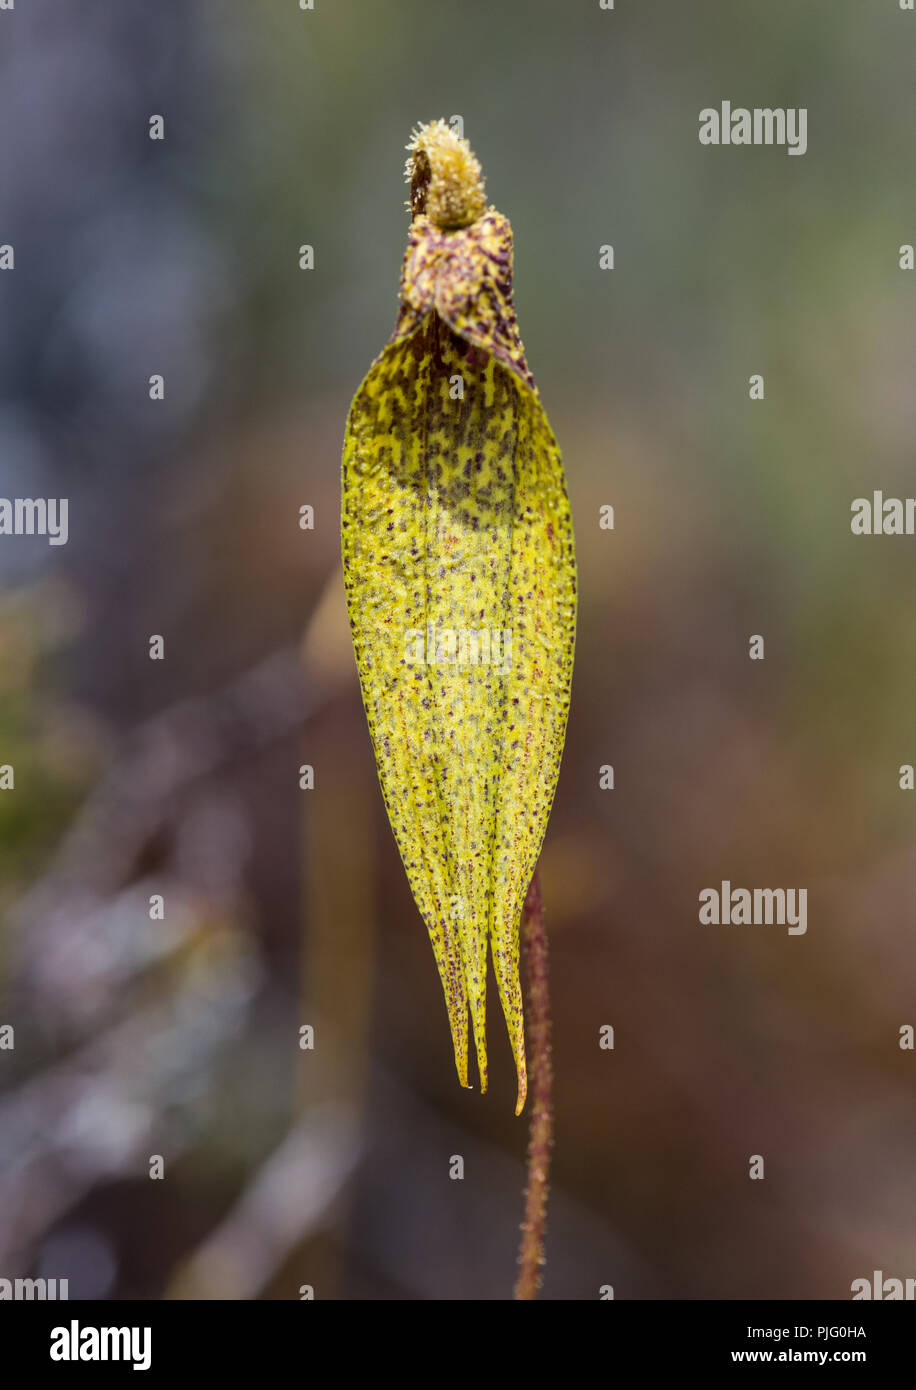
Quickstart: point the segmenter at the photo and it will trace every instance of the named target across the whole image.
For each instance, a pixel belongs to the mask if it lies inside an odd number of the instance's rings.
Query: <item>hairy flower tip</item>
[[[486,205],[483,176],[480,165],[467,140],[456,135],[444,120],[439,119],[420,126],[412,132],[405,172],[410,188],[408,207],[414,217],[424,213],[440,229],[456,229],[470,226],[484,213]]]

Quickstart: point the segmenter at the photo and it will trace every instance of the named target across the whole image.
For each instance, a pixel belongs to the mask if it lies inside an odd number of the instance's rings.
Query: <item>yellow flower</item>
[[[427,925],[443,985],[460,1083],[468,1086],[468,1013],[470,1009],[482,1092],[487,1086],[485,1007],[488,945],[518,1074],[517,1115],[524,1105],[527,1086],[522,998],[518,971],[520,915],[545,832],[559,770],[568,712],[575,635],[576,579],[572,525],[560,454],[525,359],[512,300],[512,232],[508,220],[485,203],[480,166],[466,143],[439,120],[416,130],[408,147],[412,220],[400,283],[400,309],[394,332],[353,399],[343,452],[342,549],[348,608],[363,697],[386,807],[417,905]]]

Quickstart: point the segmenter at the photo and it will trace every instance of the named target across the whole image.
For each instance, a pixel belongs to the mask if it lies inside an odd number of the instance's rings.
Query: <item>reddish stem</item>
[[[530,1124],[528,1154],[528,1180],[519,1259],[520,1270],[515,1290],[515,1300],[534,1300],[539,1288],[543,1263],[550,1161],[553,1138],[551,1034],[547,942],[539,876],[536,868],[527,893],[520,928],[520,944],[526,967],[528,984],[526,1013],[528,1039]]]

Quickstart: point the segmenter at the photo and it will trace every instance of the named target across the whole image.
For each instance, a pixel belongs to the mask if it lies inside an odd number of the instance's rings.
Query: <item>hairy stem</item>
[[[536,867],[528,891],[521,919],[520,942],[527,973],[527,1023],[529,1058],[529,1092],[530,1124],[528,1154],[528,1179],[519,1260],[520,1268],[515,1290],[515,1300],[534,1300],[540,1283],[543,1262],[550,1161],[553,1138],[551,1037],[547,943],[539,875]]]

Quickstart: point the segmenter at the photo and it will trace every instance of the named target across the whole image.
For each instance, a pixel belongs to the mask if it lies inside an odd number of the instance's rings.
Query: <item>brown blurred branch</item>
[[[226,1217],[175,1273],[166,1292],[167,1299],[222,1299],[243,1300],[256,1298],[296,1246],[328,1225],[337,1199],[349,1180],[361,1153],[356,1114],[346,1105],[327,1103],[313,1107],[259,1168]],[[319,1284],[317,1295],[327,1297],[327,1289]],[[314,1268],[308,1268],[309,1282],[315,1283]]]
[[[319,688],[310,700],[304,687],[301,655],[295,644],[278,650],[213,694],[183,700],[146,722],[132,736],[124,752],[90,794],[64,838],[48,871],[18,904],[16,917],[31,920],[60,907],[63,889],[73,887],[104,895],[117,890],[128,880],[139,853],[164,820],[178,796],[196,782],[244,756],[250,756],[296,730],[324,704],[325,692]]]

